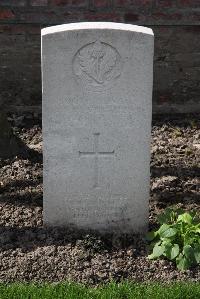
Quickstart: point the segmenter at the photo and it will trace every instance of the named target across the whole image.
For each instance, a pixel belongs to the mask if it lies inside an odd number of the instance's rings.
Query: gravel
[[[144,237],[131,235],[100,235],[92,231],[88,232],[79,231],[67,228],[51,228],[43,227],[42,170],[42,133],[40,116],[30,115],[9,115],[9,119],[17,136],[28,146],[29,150],[24,156],[20,156],[9,159],[0,159],[0,282],[25,281],[54,281],[68,280],[95,285],[113,280],[118,281],[129,279],[136,281],[169,281],[186,280],[197,281],[200,277],[200,267],[196,266],[190,270],[182,272],[176,270],[174,263],[166,260],[149,261],[147,257],[148,251]],[[200,211],[200,119],[198,115],[186,115],[188,116],[158,117],[154,119],[152,128],[150,213],[149,217],[150,229],[157,227],[156,216],[169,206],[173,205],[188,210],[194,209]]]

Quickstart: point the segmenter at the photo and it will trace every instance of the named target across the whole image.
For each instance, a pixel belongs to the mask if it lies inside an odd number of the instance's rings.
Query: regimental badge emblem
[[[78,51],[75,55],[73,61],[73,66],[74,74],[78,77],[79,81],[83,82],[90,86],[98,87],[103,87],[111,84],[120,76],[121,72],[121,59],[120,55],[116,49],[110,45],[99,40],[95,41],[95,42],[88,44],[84,46],[80,49]]]

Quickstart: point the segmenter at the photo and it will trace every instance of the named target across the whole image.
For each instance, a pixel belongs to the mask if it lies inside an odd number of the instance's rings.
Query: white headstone
[[[43,86],[43,126],[44,148],[44,223],[51,225],[73,226],[79,228],[100,230],[98,231],[141,232],[146,231],[148,223],[150,143],[152,98],[153,40],[153,33],[151,29],[127,24],[98,22],[96,23],[77,23],[50,27],[42,30],[42,64]]]

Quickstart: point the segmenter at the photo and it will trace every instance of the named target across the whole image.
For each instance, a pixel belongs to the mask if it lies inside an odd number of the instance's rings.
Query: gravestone
[[[93,22],[68,24],[50,27],[42,30],[42,66],[43,88],[43,127],[44,149],[44,221],[45,225],[70,226],[83,229],[93,229],[103,232],[144,232],[148,225],[150,142],[152,103],[153,36],[152,29],[125,24]]]

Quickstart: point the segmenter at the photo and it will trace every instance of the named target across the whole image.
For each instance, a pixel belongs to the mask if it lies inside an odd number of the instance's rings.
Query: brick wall
[[[42,27],[78,21],[106,21],[123,22],[152,27],[155,34],[154,90],[153,103],[153,111],[158,113],[187,112],[200,112],[200,103],[199,99],[200,89],[200,0],[0,0],[0,96],[8,110],[24,110],[37,111],[41,109],[41,85],[40,62],[40,31]]]

